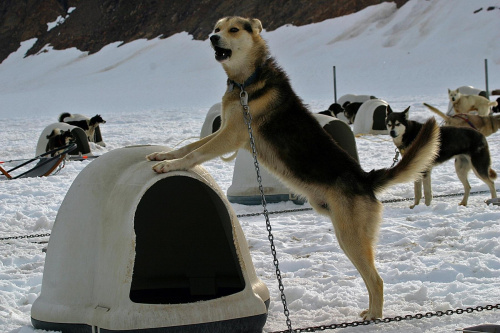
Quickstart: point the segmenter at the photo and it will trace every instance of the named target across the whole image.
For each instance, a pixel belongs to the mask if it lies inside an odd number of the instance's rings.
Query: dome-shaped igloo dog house
[[[59,209],[48,246],[40,297],[33,304],[31,312],[33,326],[38,329],[68,332],[146,332],[150,333],[211,332],[261,332],[266,320],[269,297],[268,289],[256,275],[245,238],[235,214],[211,176],[200,165],[188,171],[178,171],[158,175],[151,170],[153,162],[146,161],[145,156],[155,151],[169,150],[160,146],[139,146],[117,149],[103,155],[87,166],[75,179]]]
[[[363,103],[368,100],[372,99],[376,99],[376,97],[371,95],[362,95],[350,94],[346,94],[342,96],[337,100],[337,103],[344,107],[349,103]],[[349,120],[346,118],[344,114],[340,113],[337,116],[339,119],[349,124]]]
[[[241,149],[237,152],[233,174],[232,183],[227,191],[227,197],[230,202],[248,205],[256,205],[261,204],[261,199],[259,187],[257,180],[253,157],[247,150]],[[355,140],[351,129],[345,122],[333,117],[320,114],[313,114],[320,124],[340,146],[350,154],[354,158],[359,161]],[[297,204],[302,204],[305,202],[303,198],[298,197],[280,181],[265,168],[266,167],[260,166],[260,174],[264,191],[266,198],[266,202],[273,203],[290,200]],[[217,102],[209,111],[207,115],[201,131],[200,137],[204,137],[212,133],[218,129],[217,120],[220,124],[221,104]]]
[[[49,139],[48,137],[54,129],[58,129],[62,131],[70,131],[75,143],[77,144],[77,149],[70,153],[70,155],[78,155],[83,154],[92,155],[89,143],[87,137],[84,130],[76,126],[71,125],[61,122],[53,123],[45,127],[42,131],[38,140],[36,150],[36,157],[44,153],[49,150]],[[99,135],[100,137],[100,130]]]
[[[353,131],[354,135],[373,134],[378,135],[385,134],[389,134],[385,122],[388,104],[386,101],[379,99],[369,99],[361,104],[357,112],[353,125]]]

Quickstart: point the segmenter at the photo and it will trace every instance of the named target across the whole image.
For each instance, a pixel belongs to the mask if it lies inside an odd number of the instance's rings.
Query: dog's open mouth
[[[222,48],[215,46],[214,45],[215,55],[215,59],[218,61],[222,61],[226,60],[231,56],[232,52],[231,50]]]

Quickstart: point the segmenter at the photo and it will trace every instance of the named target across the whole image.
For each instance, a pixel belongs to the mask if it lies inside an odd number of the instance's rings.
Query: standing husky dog
[[[98,114],[90,118],[86,116],[78,114],[62,113],[59,117],[59,122],[63,122],[68,124],[82,128],[85,132],[87,136],[89,142],[95,142],[95,132],[97,127],[101,124],[105,124],[107,122]]]
[[[485,116],[489,115],[491,106],[497,106],[497,101],[491,101],[483,96],[475,95],[465,95],[460,93],[458,89],[454,90],[448,89],[448,93],[450,101],[453,105],[456,114],[467,113],[471,111],[477,111],[478,115]]]
[[[464,196],[459,205],[467,205],[468,198],[471,188],[467,176],[468,172],[472,168],[476,175],[487,184],[490,190],[492,198],[497,198],[493,180],[494,181],[497,176],[496,172],[491,168],[491,159],[488,144],[485,137],[479,132],[471,128],[448,126],[444,126],[440,128],[440,147],[438,155],[433,165],[434,166],[455,157],[455,166],[456,172],[464,187]],[[420,123],[408,119],[409,107],[404,111],[396,113],[388,106],[386,125],[396,146],[404,156],[407,152],[406,148],[411,147],[412,143],[418,136],[424,125]],[[414,204],[411,208],[418,204],[422,196],[422,182],[424,188],[425,204],[429,206],[432,200],[431,179],[431,166],[425,173],[423,180],[417,180],[414,185],[415,196],[414,200]]]
[[[269,54],[266,44],[260,34],[262,27],[260,20],[237,17],[226,17],[218,21],[210,38],[215,54],[215,59],[220,62],[228,77],[228,88],[222,99],[222,125],[218,131],[200,140],[173,151],[149,154],[146,159],[161,161],[153,166],[154,171],[160,173],[189,168],[219,156],[244,148],[251,151],[248,128],[244,120],[243,110],[247,109],[252,118],[251,122],[258,160],[295,192],[306,197],[315,210],[331,218],[340,246],[362,276],[369,293],[369,308],[360,314],[364,319],[382,318],[383,302],[383,282],[375,266],[375,244],[382,215],[382,205],[376,198],[376,193],[393,184],[412,181],[419,177],[421,171],[430,167],[438,148],[438,128],[435,121],[431,120],[425,124],[422,132],[400,162],[394,168],[375,170],[367,172],[327,134],[294,92],[286,75]],[[248,93],[248,107],[244,97]]]

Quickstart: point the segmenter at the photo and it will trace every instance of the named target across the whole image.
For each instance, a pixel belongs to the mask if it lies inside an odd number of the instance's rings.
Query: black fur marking
[[[80,120],[76,121],[66,121],[65,123],[69,124],[70,125],[79,127],[83,129],[84,130],[89,130],[89,126],[87,121],[85,120]]]
[[[274,58],[267,58],[262,66],[256,82],[266,82],[264,87],[249,95],[249,101],[263,96],[272,89],[281,92],[277,99],[267,105],[270,110],[262,112],[263,118],[255,117],[254,122],[262,122],[258,132],[265,137],[267,142],[272,142],[276,153],[283,162],[293,174],[295,178],[309,183],[328,184],[339,188],[348,195],[365,195],[375,198],[371,185],[368,180],[368,174],[364,172],[359,164],[328,135],[292,89],[288,78],[284,71],[276,64]],[[290,138],[297,138],[291,142]]]
[[[251,24],[247,22],[244,25],[244,29],[251,34],[253,34],[253,30]]]

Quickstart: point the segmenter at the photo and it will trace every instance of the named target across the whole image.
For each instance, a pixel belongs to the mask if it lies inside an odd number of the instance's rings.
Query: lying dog
[[[330,137],[294,92],[287,76],[270,55],[265,41],[261,38],[262,25],[258,19],[247,19],[239,17],[225,17],[216,23],[214,32],[210,37],[216,60],[220,62],[228,77],[227,90],[222,99],[222,126],[218,131],[200,140],[173,151],[153,153],[147,156],[148,160],[163,161],[153,165],[153,170],[158,173],[188,169],[216,157],[244,148],[252,152],[248,126],[244,119],[244,110],[251,115],[251,125],[257,158],[267,169],[281,179],[292,191],[306,197],[315,210],[331,218],[340,246],[362,276],[369,293],[369,308],[360,314],[364,319],[382,318],[383,304],[383,282],[375,266],[375,244],[382,217],[382,205],[376,198],[376,194],[393,184],[412,181],[420,177],[420,172],[429,168],[438,149],[438,127],[434,119],[425,124],[422,132],[400,162],[393,168],[365,172],[357,162]]]
[[[59,117],[59,122],[63,122],[75,126],[82,128],[87,136],[89,142],[95,142],[95,131],[96,127],[107,122],[98,114],[90,118],[86,116],[78,114],[62,113]]]
[[[455,157],[455,167],[457,175],[464,187],[464,196],[462,200],[459,204],[466,206],[471,188],[467,178],[467,175],[471,168],[480,179],[487,184],[490,190],[492,198],[497,198],[494,182],[497,176],[496,172],[491,168],[491,159],[488,144],[484,135],[474,129],[461,127],[444,126],[440,128],[440,146],[438,155],[432,166],[427,169],[422,180],[417,180],[414,185],[414,190],[415,194],[414,203],[411,208],[419,204],[422,194],[422,183],[424,188],[425,204],[429,206],[432,200],[431,179],[431,173],[432,167],[444,162]],[[404,111],[396,113],[388,106],[386,125],[396,146],[404,156],[408,147],[410,147],[423,128],[422,124],[408,119],[409,107]]]
[[[344,116],[348,119],[348,123],[350,124],[354,124],[357,113],[359,109],[363,103],[361,102],[347,102],[343,104],[344,114]]]
[[[444,119],[445,125],[449,126],[464,127],[470,127],[482,133],[486,137],[487,137],[496,132],[497,132],[500,126],[500,115],[494,116],[491,115],[487,116],[483,116],[468,114],[456,114],[453,116],[448,116],[438,109],[428,104],[424,103],[424,105],[439,116]]]
[[[337,115],[344,112],[344,110],[341,105],[337,103],[334,103],[329,106],[328,110],[318,112],[318,114],[321,114],[334,117],[335,117],[339,116]]]
[[[62,131],[58,128],[56,128],[52,130],[50,134],[45,137],[49,140],[48,141],[46,148],[46,152],[53,151],[50,156],[54,156],[59,153],[59,151],[55,151],[57,148],[62,147],[67,145],[72,141],[74,140],[71,130],[63,131]]]
[[[483,96],[475,95],[467,95],[460,93],[458,89],[454,90],[448,89],[448,93],[450,101],[452,104],[456,114],[468,113],[472,111],[477,111],[478,114],[482,116],[486,116],[490,114],[490,107],[495,106],[498,104],[496,101],[491,101]]]

